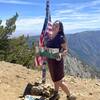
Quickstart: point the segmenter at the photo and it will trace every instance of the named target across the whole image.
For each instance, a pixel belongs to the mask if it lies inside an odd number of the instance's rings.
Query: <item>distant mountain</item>
[[[64,61],[65,71],[65,73],[69,75],[76,76],[83,78],[96,78],[94,77],[100,78],[100,74],[99,73],[95,68],[95,67],[90,66],[87,64],[81,61],[79,57],[78,59],[77,55],[76,57],[72,55],[76,52],[73,51],[74,52],[73,54],[71,49],[70,50],[71,52],[67,54],[67,55],[64,59],[65,63]],[[32,44],[33,41],[35,41],[39,40],[39,36],[33,36],[29,38],[29,44]]]
[[[30,48],[32,47],[33,43],[34,42],[39,40],[39,36],[29,36],[28,38],[27,36],[27,41]]]
[[[77,58],[87,64],[94,67],[94,68],[98,68],[96,69],[100,70],[100,31],[86,31],[82,32],[73,34],[70,34],[66,35],[68,42],[69,51],[71,55]],[[31,36],[30,38],[29,36],[28,42],[31,48],[32,45],[32,42],[35,41],[39,40],[39,36]]]
[[[69,75],[75,76],[83,78],[100,78],[100,72],[95,69],[95,67],[90,66],[86,64],[80,60],[76,58],[69,54],[67,54],[67,55],[64,59],[65,73]]]
[[[100,31],[86,31],[82,32],[73,34],[67,35],[68,43],[68,45],[70,49],[70,53],[74,56],[80,59],[86,63],[92,66],[96,66],[99,70],[100,68]]]

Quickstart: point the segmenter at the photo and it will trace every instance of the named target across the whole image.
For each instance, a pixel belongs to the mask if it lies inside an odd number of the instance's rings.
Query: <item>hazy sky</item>
[[[62,21],[64,25],[64,29],[66,34],[69,33],[74,33],[78,31],[87,30],[99,29],[100,27],[100,0],[50,0],[50,12],[51,10],[52,21],[59,20],[61,20]],[[5,20],[11,18],[17,11],[19,15],[17,22],[16,23],[17,26],[16,33],[13,34],[16,35],[20,35],[24,33],[27,34],[31,35],[35,35],[40,34],[43,26],[45,15],[46,0],[0,0],[0,19],[4,20],[3,21],[4,24],[5,22]]]

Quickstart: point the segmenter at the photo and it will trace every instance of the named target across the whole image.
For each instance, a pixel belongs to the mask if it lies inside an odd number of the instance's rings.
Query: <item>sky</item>
[[[64,30],[65,34],[74,33],[81,31],[93,30],[97,30],[100,29],[100,0],[50,0],[50,9],[52,21],[53,23],[56,19],[57,20],[63,21],[62,22],[64,26]],[[17,13],[19,14],[19,16],[16,22],[16,29],[15,33],[13,33],[14,36],[18,36],[23,34],[28,35],[26,34],[33,35],[37,35],[41,34],[41,32],[43,25],[45,17],[46,0],[0,0],[0,19],[3,21],[2,24],[5,24],[5,21],[10,18]]]

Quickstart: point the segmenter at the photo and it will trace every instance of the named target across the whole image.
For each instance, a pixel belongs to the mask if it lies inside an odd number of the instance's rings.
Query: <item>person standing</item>
[[[47,48],[51,48],[55,49],[53,48],[58,48],[60,52],[61,56],[61,59],[53,59],[47,58],[47,61],[49,70],[52,80],[53,81],[55,90],[53,94],[49,99],[50,100],[58,100],[60,97],[58,91],[59,93],[59,87],[61,87],[61,89],[65,92],[67,96],[67,100],[75,100],[77,99],[73,96],[71,96],[70,92],[66,84],[64,82],[63,84],[64,72],[64,63],[63,58],[67,53],[68,49],[64,33],[63,25],[62,22],[61,22],[57,20],[57,22],[56,20],[53,24],[52,30],[53,34],[52,32],[52,36],[47,42],[46,46]]]

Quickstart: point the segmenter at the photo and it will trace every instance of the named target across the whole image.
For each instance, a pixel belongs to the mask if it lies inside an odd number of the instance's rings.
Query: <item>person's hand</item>
[[[59,61],[60,61],[62,57],[62,53],[59,53],[56,60]]]
[[[61,53],[62,57],[63,57],[67,55],[67,50],[65,50]]]

